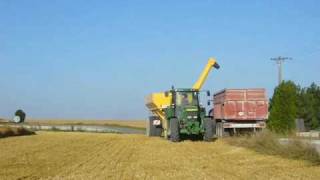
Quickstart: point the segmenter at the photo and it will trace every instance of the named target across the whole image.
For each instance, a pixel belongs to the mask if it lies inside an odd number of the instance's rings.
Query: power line
[[[278,82],[280,85],[283,79],[282,72],[282,64],[287,60],[292,60],[292,58],[290,57],[283,57],[279,56],[279,57],[269,59],[275,61],[277,63],[278,67]]]

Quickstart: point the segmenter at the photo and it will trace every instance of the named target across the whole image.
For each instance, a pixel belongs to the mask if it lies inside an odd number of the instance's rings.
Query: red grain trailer
[[[214,99],[213,116],[216,123],[216,134],[220,137],[228,134],[232,135],[232,134],[245,131],[254,131],[259,130],[266,127],[266,121],[268,117],[268,100],[266,94],[266,89],[261,89],[255,88],[253,89],[225,89],[214,94]]]

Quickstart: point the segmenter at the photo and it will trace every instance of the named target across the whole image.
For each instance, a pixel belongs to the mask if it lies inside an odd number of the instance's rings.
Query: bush
[[[22,110],[20,109],[15,112],[15,116],[19,116],[20,120],[19,124],[20,123],[21,123],[25,121],[26,115],[26,113]]]

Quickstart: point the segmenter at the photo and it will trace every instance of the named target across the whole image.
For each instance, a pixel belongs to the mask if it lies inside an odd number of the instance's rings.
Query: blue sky
[[[277,81],[277,67],[269,58],[281,55],[293,57],[293,60],[284,64],[284,76],[286,80],[293,80],[304,87],[313,82],[320,84],[320,10],[320,1],[207,1],[146,1],[131,1],[31,0],[0,0],[0,117],[11,117],[17,108],[23,108],[29,117],[40,118],[125,119],[139,119],[147,117],[148,113],[144,105],[144,97],[149,93],[166,90],[173,85],[177,87],[191,87],[198,77],[209,56],[215,56],[221,66],[220,70],[211,73],[204,87],[214,92],[224,88],[236,88],[265,87],[271,96]]]

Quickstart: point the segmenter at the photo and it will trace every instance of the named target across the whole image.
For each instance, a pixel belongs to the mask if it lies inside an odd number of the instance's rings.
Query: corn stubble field
[[[283,179],[320,179],[320,167],[313,165],[307,161],[286,159],[277,156],[263,155],[245,148],[233,146],[228,144],[222,139],[209,143],[198,141],[184,141],[180,143],[172,143],[160,138],[150,138],[143,135],[108,134],[63,132],[37,132],[37,135],[5,138],[0,139],[0,175],[1,179],[116,179],[163,179],[167,178],[174,179]]]

